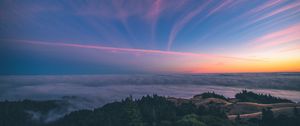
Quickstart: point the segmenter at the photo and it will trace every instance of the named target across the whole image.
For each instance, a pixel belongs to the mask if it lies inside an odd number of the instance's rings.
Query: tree
[[[236,122],[240,122],[241,120],[240,114],[238,114],[235,119]]]
[[[190,115],[186,115],[176,122],[176,126],[206,126],[206,124],[198,120],[199,118],[197,115],[193,114],[188,114]]]
[[[273,125],[274,121],[273,123],[274,117],[274,115],[271,109],[272,108],[266,108],[268,109],[264,109],[262,110],[262,114],[261,125],[264,126],[268,126]]]
[[[272,96],[269,93],[268,95],[264,94],[257,94],[253,92],[245,90],[244,90],[241,92],[236,94],[235,96],[239,101],[244,102],[253,102],[266,104],[277,103],[293,103],[293,102],[287,99],[284,99]]]
[[[127,118],[128,124],[130,126],[143,126],[142,116],[141,115],[140,110],[139,110],[137,105],[136,102],[133,101],[132,96],[128,97],[130,98],[126,98],[125,102],[124,100],[125,105],[124,109],[126,117],[124,118]]]
[[[295,116],[299,116],[299,113],[297,107],[294,107],[293,111],[294,115]]]

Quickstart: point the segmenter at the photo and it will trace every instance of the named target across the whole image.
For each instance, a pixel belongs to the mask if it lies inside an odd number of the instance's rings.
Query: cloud
[[[71,112],[84,109],[89,110],[99,107],[103,105],[103,103],[111,102],[110,100],[104,101],[100,101],[102,100],[98,97],[99,98],[91,98],[88,96],[65,96],[59,95],[59,97],[56,97],[54,102],[58,106],[46,112],[35,111],[31,110],[26,110],[24,111],[30,115],[32,120],[37,122],[48,123],[52,122],[63,117],[67,114],[71,113]],[[42,100],[49,100],[46,95]],[[35,91],[33,88],[32,91]],[[49,95],[52,95],[50,92]]]
[[[284,0],[275,0],[271,1],[267,1],[263,4],[259,6],[252,9],[245,14],[249,16],[249,14],[252,15],[256,14],[267,9],[271,8],[280,4],[286,1]]]
[[[201,41],[208,38],[209,37],[216,35],[217,32],[220,32],[220,28],[229,27],[230,27],[239,23],[242,23],[242,20],[251,17],[253,17],[258,14],[262,13],[267,10],[277,6],[287,1],[283,0],[275,0],[273,1],[267,1],[263,4],[259,5],[244,12],[239,15],[221,23],[211,28],[211,31],[204,33],[206,35],[204,35],[197,41]],[[223,6],[218,9],[220,11],[226,11],[226,9],[232,9],[232,7],[237,7],[241,4],[248,4],[247,1],[223,1],[223,4],[219,4],[219,6]],[[235,27],[239,29],[244,29],[245,27],[249,25],[250,24],[246,24],[239,27]],[[235,28],[233,26],[232,29],[226,30],[227,32]],[[276,20],[276,23],[280,22],[278,21],[280,20]],[[289,19],[286,17],[282,18],[285,19]],[[258,28],[255,29],[262,29],[262,27]],[[287,14],[283,16],[288,16]],[[243,6],[245,5],[240,5]],[[216,12],[218,12],[217,10]],[[211,14],[213,14],[212,12]],[[290,15],[292,15],[291,13]],[[264,29],[266,29],[265,27]],[[207,16],[208,18],[208,15]]]
[[[289,52],[296,51],[300,51],[300,45],[296,45],[296,46],[285,48],[280,50],[280,52]]]
[[[281,30],[269,33],[265,35],[255,39],[255,40],[251,42],[252,45],[256,45],[255,48],[261,49],[268,48],[276,46],[287,43],[296,41],[298,40],[299,42],[300,38],[300,24],[297,24],[290,26]]]
[[[51,99],[61,99],[68,102],[71,106],[69,106],[73,109],[81,108],[90,109],[113,101],[122,99],[127,96],[132,95],[137,98],[149,94],[157,94],[165,96],[170,96],[188,98],[194,95],[202,92],[213,91],[224,94],[229,97],[233,97],[235,93],[245,88],[249,88],[255,91],[260,91],[266,93],[270,93],[274,95],[300,101],[299,97],[299,93],[300,88],[297,84],[300,82],[298,73],[254,73],[250,74],[244,73],[246,74],[209,74],[187,75],[88,75],[44,76],[5,76],[0,78],[0,82],[6,82],[7,85],[15,85],[15,87],[8,88],[4,88],[4,92],[0,93],[0,99],[8,99],[12,100],[25,99],[27,98],[40,100]],[[297,90],[299,91],[279,90],[282,89],[290,89]]]
[[[259,21],[273,16],[283,12],[286,11],[296,8],[296,7],[300,7],[300,2],[298,2],[296,3],[290,4],[282,7],[271,12],[266,15],[264,15],[264,16],[259,18],[254,21],[254,22],[258,22]]]
[[[136,18],[149,27],[148,29],[150,33],[149,38],[150,44],[154,45],[156,32],[156,28],[158,19],[162,17],[162,12],[176,12],[180,10],[184,5],[191,1],[175,1],[171,2],[159,0],[145,0],[141,1],[135,0],[113,0],[111,1],[89,1],[85,3],[81,4],[74,2],[69,3],[77,15],[86,17],[85,21],[86,19],[91,17],[95,17],[101,21],[99,24],[99,21],[90,24],[98,31],[100,31],[101,35],[109,40],[115,40],[118,34],[118,30],[114,32],[114,29],[119,29],[116,27],[102,28],[109,24],[116,21],[120,21],[126,31],[128,35],[126,36],[120,36],[124,38],[128,38],[132,42],[139,42],[139,35],[137,35],[134,28],[130,23],[130,19]],[[98,25],[104,22],[107,25]],[[105,29],[105,32],[100,30]],[[94,27],[96,23],[97,27]]]
[[[280,7],[272,10],[257,17],[253,20],[248,22],[240,28],[244,28],[246,27],[254,24],[266,19],[270,18],[286,11],[288,11],[299,8],[300,6],[300,2],[296,1],[297,2],[290,3]],[[285,13],[280,16],[290,15],[294,13],[292,13]],[[279,4],[279,1],[278,3],[269,5],[269,6],[273,5],[274,6],[277,4]],[[252,12],[251,10],[249,14],[256,14],[253,12],[254,13],[250,13]],[[295,11],[299,11],[299,9],[297,10],[293,10]],[[254,10],[256,10],[255,8]]]
[[[168,40],[167,49],[168,50],[170,50],[175,39],[179,31],[193,18],[197,15],[204,10],[211,1],[209,1],[205,3],[198,6],[197,8],[190,12],[175,24],[174,25],[171,30],[170,33]]]
[[[207,16],[209,16],[217,12],[221,11],[226,8],[235,1],[233,0],[225,0],[223,1],[215,7],[208,12]]]
[[[47,4],[47,2],[38,1],[34,3],[26,3],[9,0],[4,0],[2,1],[1,2],[0,9],[1,21],[7,21],[7,22],[23,20],[28,20],[32,21],[32,18],[34,18],[40,14],[44,12],[58,12],[62,10],[63,10],[63,6],[62,6],[59,4]]]
[[[168,75],[71,75],[57,76],[53,75],[13,76],[1,76],[0,81],[1,85],[0,100],[20,100],[24,99],[43,100],[58,100],[56,104],[60,107],[51,110],[46,113],[42,113],[38,111],[26,110],[27,113],[30,114],[33,120],[45,122],[47,123],[56,120],[73,111],[84,109],[88,109],[90,110],[101,106],[107,103],[115,101],[119,101],[130,95],[131,95],[135,98],[140,98],[146,95],[156,94],[164,96],[186,98],[190,98],[194,95],[210,91],[225,95],[227,97],[234,97],[234,95],[244,89],[250,90],[259,93],[270,94],[274,96],[290,99],[296,101],[300,101],[299,73],[246,73],[242,74],[205,74],[183,75],[178,74]],[[290,91],[294,89],[298,91]]]
[[[169,38],[168,39],[167,50],[170,50],[175,40],[178,33],[196,16],[205,11],[209,11],[208,12],[204,17],[198,19],[195,24],[197,24],[197,25],[207,18],[214,14],[218,12],[223,11],[233,6],[235,6],[241,3],[240,1],[226,0],[222,1],[215,6],[211,8],[207,7],[215,1],[208,0],[196,7],[197,8],[193,10],[188,13],[181,19],[175,23],[170,32]]]
[[[236,60],[249,61],[262,61],[264,60],[258,59],[245,58],[230,56],[219,55],[211,54],[203,54],[199,53],[183,52],[170,51],[154,50],[140,49],[130,48],[124,48],[112,47],[96,45],[92,45],[76,44],[70,43],[50,42],[40,41],[28,40],[8,40],[6,41],[11,41],[38,45],[53,46],[72,47],[79,48],[94,49],[106,51],[114,53],[128,53],[136,55],[147,54],[169,55],[181,56],[199,58],[211,58],[209,59],[216,58],[220,58]]]
[[[92,65],[93,66],[99,69],[93,69],[95,71],[101,71],[102,64],[107,64],[124,68],[133,69],[139,71],[154,73],[188,73],[195,72],[195,68],[196,68],[205,64],[214,64],[217,62],[224,62],[228,63],[232,65],[238,63],[244,62],[251,63],[263,63],[267,61],[262,58],[252,57],[240,55],[241,56],[233,55],[212,54],[206,53],[197,53],[189,52],[169,51],[155,50],[132,48],[125,48],[96,45],[87,44],[71,43],[55,41],[49,42],[45,41],[27,40],[2,40],[11,46],[18,46],[18,50],[22,49],[21,51],[31,55],[39,54],[38,57],[49,57],[50,61],[60,61],[64,64],[71,64],[75,61],[78,65],[70,68],[75,69],[92,69]],[[200,72],[218,72],[216,71],[197,71]],[[71,65],[68,65],[63,68],[67,68]],[[52,62],[48,63],[52,66]],[[43,63],[42,65],[37,67],[43,67]],[[57,58],[51,58],[53,57],[59,57]],[[239,71],[243,71],[242,69]]]
[[[147,14],[146,15],[147,21],[148,19],[151,24],[150,33],[151,35],[150,40],[152,44],[154,40],[155,38],[155,36],[156,32],[155,34],[156,29],[157,21],[159,17],[162,10],[163,10],[162,8],[163,4],[162,0],[156,0],[151,6]]]

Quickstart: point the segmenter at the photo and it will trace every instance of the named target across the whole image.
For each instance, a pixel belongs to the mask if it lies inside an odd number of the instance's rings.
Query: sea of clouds
[[[25,99],[42,100],[61,100],[67,103],[60,107],[51,111],[45,115],[41,115],[41,113],[28,110],[27,113],[31,114],[33,119],[48,122],[55,120],[73,111],[83,109],[92,109],[114,101],[119,101],[131,95],[136,99],[149,94],[156,94],[166,96],[186,98],[190,98],[197,94],[210,91],[225,95],[227,97],[234,97],[234,95],[244,89],[250,90],[259,93],[270,94],[279,97],[290,99],[297,102],[300,101],[300,73],[252,73],[250,74],[211,74],[189,75],[63,75],[50,75],[10,76],[0,76],[0,100],[21,100]]]
[[[108,102],[119,100],[128,96],[132,95],[137,98],[148,94],[157,94],[165,96],[169,96],[189,98],[196,94],[209,91],[213,91],[224,95],[228,97],[233,97],[235,93],[239,92],[244,89],[252,90],[259,93],[264,93],[285,98],[288,98],[295,101],[300,101],[299,93],[300,91],[300,73],[246,73],[242,74],[208,74],[186,75],[62,75],[47,75],[9,76],[0,76],[0,100],[12,100],[33,99],[37,100],[60,99],[66,96],[74,96],[86,99],[89,102],[96,102],[98,104],[102,105]]]

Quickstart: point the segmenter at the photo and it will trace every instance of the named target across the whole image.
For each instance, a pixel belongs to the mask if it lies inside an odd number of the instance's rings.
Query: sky
[[[0,0],[0,75],[37,74],[126,74],[149,73],[222,73],[249,72],[300,72],[300,0]]]

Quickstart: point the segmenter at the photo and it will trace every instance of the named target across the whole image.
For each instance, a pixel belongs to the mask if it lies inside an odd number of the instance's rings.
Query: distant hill
[[[265,104],[278,103],[294,103],[291,100],[285,99],[280,98],[269,95],[263,94],[257,94],[253,92],[245,90],[241,91],[243,92],[238,93],[235,95],[236,99],[237,99],[241,102],[248,102],[261,103]]]
[[[222,99],[227,101],[229,99],[225,97],[225,96],[217,94],[213,92],[205,92],[207,93],[198,94],[200,95],[195,95],[194,98],[200,97],[204,99],[209,98],[215,98]]]

